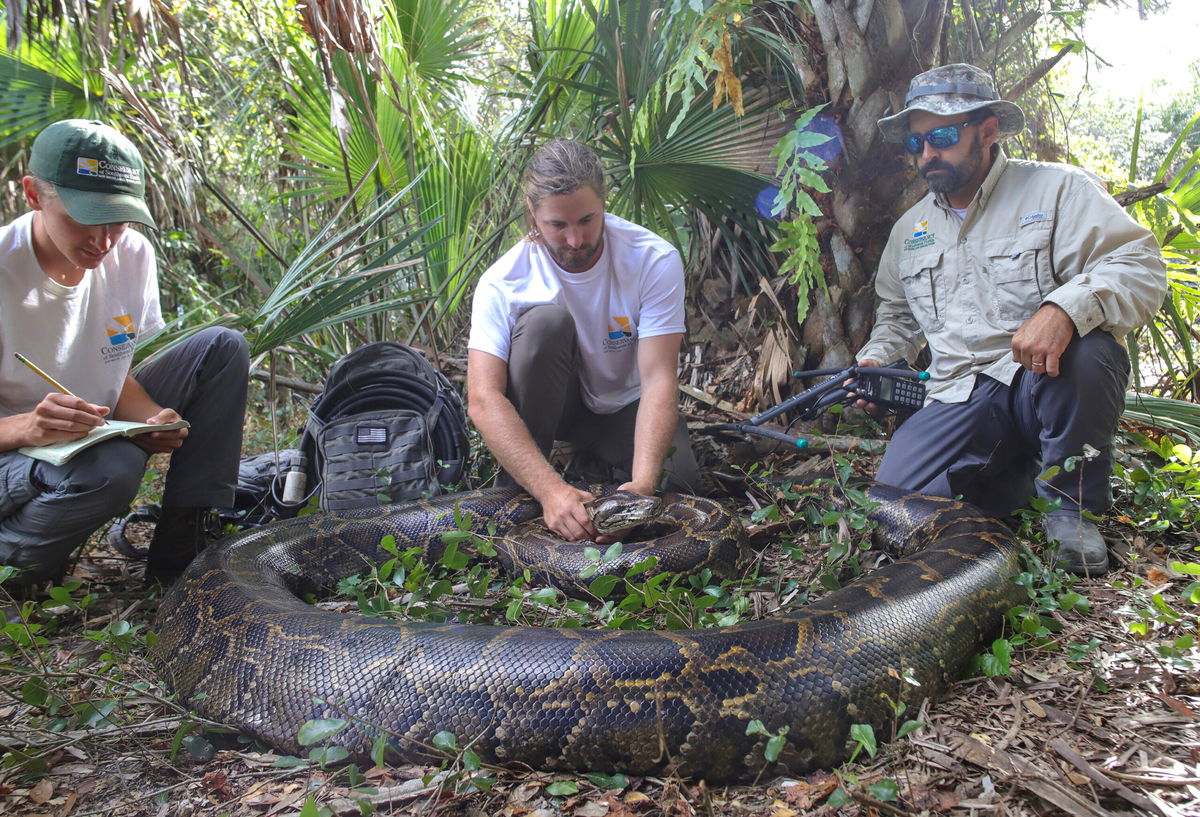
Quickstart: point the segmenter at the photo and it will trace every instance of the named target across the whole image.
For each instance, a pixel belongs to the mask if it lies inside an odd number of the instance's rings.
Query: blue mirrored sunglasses
[[[904,143],[906,151],[910,154],[916,156],[923,152],[923,143],[928,142],[935,150],[943,150],[954,146],[960,141],[961,131],[975,123],[971,121],[939,127],[923,134],[911,134],[906,137]]]

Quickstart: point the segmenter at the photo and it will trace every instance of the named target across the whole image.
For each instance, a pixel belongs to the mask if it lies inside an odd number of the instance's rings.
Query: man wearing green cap
[[[122,134],[98,122],[66,119],[48,127],[34,141],[23,189],[31,210],[0,230],[0,563],[21,568],[17,586],[60,578],[70,553],[104,522],[123,511],[136,495],[150,453],[171,452],[171,463],[163,495],[163,510],[150,546],[147,580],[166,580],[178,574],[207,541],[210,508],[231,506],[240,450],[248,371],[247,344],[240,334],[219,327],[200,331],[130,375],[136,342],[162,328],[154,251],[148,240],[129,225],[157,228],[145,202],[145,169],[137,149]],[[21,454],[17,449],[78,439],[109,418],[159,424],[185,419],[191,427],[99,443],[59,467]],[[16,353],[28,358],[72,393],[61,393],[16,359]]]
[[[1112,442],[1131,368],[1123,338],[1152,317],[1166,292],[1165,268],[1154,235],[1131,219],[1094,177],[1072,166],[1007,159],[999,142],[1024,130],[1023,110],[997,93],[991,76],[975,66],[954,63],[927,71],[912,80],[903,110],[878,122],[885,139],[902,144],[931,190],[894,226],[875,278],[879,301],[873,333],[859,355],[859,364],[872,365],[901,358],[913,361],[925,345],[932,352],[927,404],[897,430],[878,472],[879,481],[935,495],[960,496],[998,515],[1006,515],[1036,495],[1062,504],[1044,520],[1045,539],[1058,542],[1058,560],[1064,568],[1079,575],[1098,575],[1108,569],[1107,547],[1092,518],[1109,507]],[[1048,478],[1034,480],[1043,467]]]

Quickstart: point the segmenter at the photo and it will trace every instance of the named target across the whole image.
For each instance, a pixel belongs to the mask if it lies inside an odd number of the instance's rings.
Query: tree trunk
[[[821,226],[820,243],[828,290],[815,292],[800,331],[806,348],[806,368],[823,368],[850,364],[868,336],[873,322],[875,270],[894,221],[923,195],[926,187],[899,146],[883,142],[876,120],[902,107],[910,78],[940,62],[945,40],[943,28],[950,12],[950,0],[810,0],[816,25],[807,28],[815,34],[806,44],[813,70],[808,104],[828,103],[841,128],[842,156],[832,179],[827,218]]]

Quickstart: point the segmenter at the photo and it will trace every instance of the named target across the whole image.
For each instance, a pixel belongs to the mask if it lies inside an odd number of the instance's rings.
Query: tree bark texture
[[[900,147],[884,142],[876,124],[879,119],[902,107],[910,77],[939,63],[953,0],[810,0],[815,26],[805,27],[814,33],[803,49],[817,81],[810,84],[809,106],[827,102],[841,129],[842,155],[828,177],[833,193],[824,199],[827,216],[821,223],[819,237],[828,290],[813,292],[810,309],[801,327],[806,367],[823,368],[849,364],[866,340],[873,322],[875,270],[893,222],[926,191]],[[807,13],[798,5],[796,14]]]

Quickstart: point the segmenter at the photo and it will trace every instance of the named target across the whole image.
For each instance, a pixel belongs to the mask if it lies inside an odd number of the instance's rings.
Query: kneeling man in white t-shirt
[[[470,416],[504,471],[498,484],[519,484],[542,504],[548,527],[572,541],[596,536],[583,504],[593,495],[568,484],[547,460],[554,439],[570,441],[577,452],[605,467],[628,490],[647,495],[662,487],[685,491],[696,490],[698,474],[685,423],[678,411],[678,357],[684,333],[684,269],[677,249],[647,229],[605,212],[606,186],[600,160],[587,146],[558,138],[537,149],[525,173],[525,196],[531,233],[482,274],[474,296],[468,358],[468,407]]]

